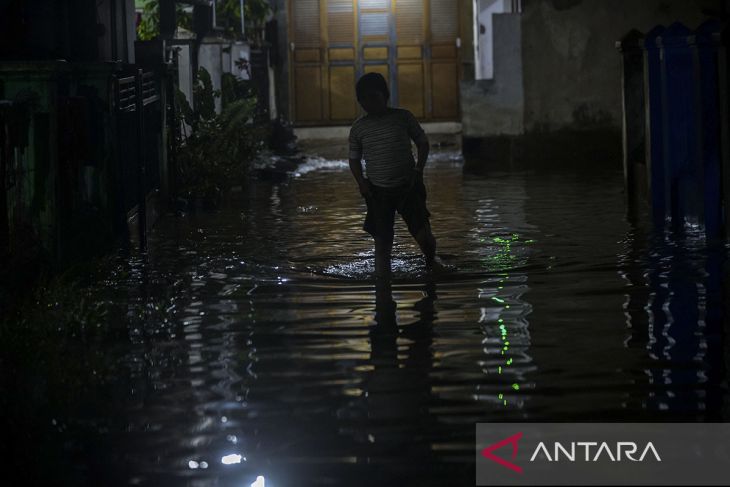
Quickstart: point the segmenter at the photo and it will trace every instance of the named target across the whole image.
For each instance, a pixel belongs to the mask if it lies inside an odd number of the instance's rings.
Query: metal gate
[[[117,132],[117,157],[120,162],[118,178],[121,185],[119,206],[127,221],[136,220],[138,232],[139,244],[143,249],[146,245],[148,210],[147,200],[150,194],[160,188],[160,136],[162,132],[160,111],[162,107],[157,82],[153,74],[139,69],[135,75],[115,78],[115,108]]]
[[[380,72],[390,81],[392,105],[409,109],[421,120],[447,121],[459,118],[459,9],[461,0],[289,0],[290,74],[291,112],[296,123],[302,125],[348,124],[358,116],[354,87],[357,78],[366,72]]]

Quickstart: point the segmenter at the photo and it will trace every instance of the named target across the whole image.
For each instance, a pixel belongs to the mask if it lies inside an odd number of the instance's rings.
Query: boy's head
[[[356,85],[356,93],[358,101],[365,111],[369,114],[378,114],[386,111],[390,93],[385,79],[380,73],[367,73],[360,78]]]

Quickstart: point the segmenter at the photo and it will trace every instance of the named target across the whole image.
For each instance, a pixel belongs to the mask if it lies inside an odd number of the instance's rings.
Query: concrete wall
[[[720,11],[724,9],[725,0],[524,0],[522,20],[525,103],[525,127],[527,132],[548,132],[558,130],[621,129],[621,76],[620,57],[614,47],[615,42],[633,28],[645,32],[657,24],[668,24],[678,20],[693,28],[707,18],[703,13],[705,9]]]
[[[493,79],[476,80],[470,79],[461,83],[461,101],[463,136],[468,137],[478,137],[484,135],[518,135],[523,133],[523,118],[524,106],[521,47],[521,22],[519,14],[498,14],[493,17],[492,28],[496,41],[493,47],[493,60],[494,66]]]
[[[224,71],[223,67],[222,50],[224,46],[223,41],[215,38],[204,39],[199,48],[198,57],[199,67],[206,69],[210,75],[212,83],[213,90],[221,90],[221,79]],[[219,97],[215,99],[215,109],[219,114],[221,110],[221,100]]]
[[[621,57],[614,44],[634,28],[644,33],[658,24],[668,25],[678,20],[693,28],[708,18],[709,13],[721,14],[726,10],[726,0],[523,0],[519,46],[505,23],[501,34],[495,33],[495,54],[504,60],[502,66],[495,65],[495,82],[474,81],[473,70],[464,51],[464,80],[462,84],[464,131],[462,143],[467,171],[528,166],[621,167],[622,155],[621,129],[622,123],[621,78]],[[514,92],[518,79],[513,70],[522,61],[523,108],[521,121],[518,107],[520,99]],[[463,5],[464,31],[474,23],[470,5]]]

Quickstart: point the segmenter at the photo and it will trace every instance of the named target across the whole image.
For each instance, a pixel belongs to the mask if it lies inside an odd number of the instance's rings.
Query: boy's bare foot
[[[374,277],[376,281],[390,280],[392,276],[392,272],[389,270],[376,270],[373,274]]]
[[[426,269],[430,272],[439,273],[447,270],[446,264],[445,266],[442,261],[438,256],[434,256],[434,257],[426,259]]]

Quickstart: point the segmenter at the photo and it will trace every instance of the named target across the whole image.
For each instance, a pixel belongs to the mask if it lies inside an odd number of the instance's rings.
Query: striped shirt
[[[412,113],[405,109],[390,108],[382,115],[368,114],[357,119],[352,125],[349,136],[349,158],[361,161],[364,157],[367,177],[375,186],[388,187],[397,187],[408,183],[415,163],[412,151],[411,140],[417,143],[427,141],[424,131]]]

